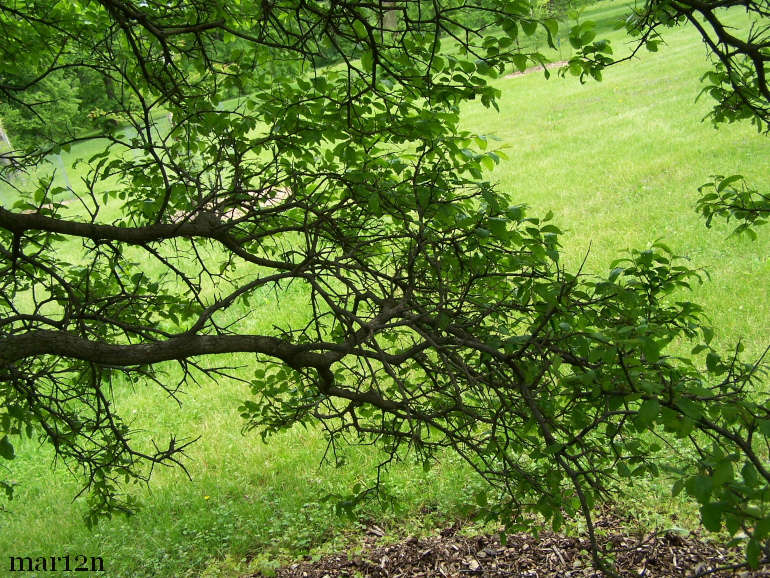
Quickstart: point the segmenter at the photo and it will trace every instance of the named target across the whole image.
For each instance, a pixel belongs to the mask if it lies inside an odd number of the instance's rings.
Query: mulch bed
[[[502,545],[498,535],[465,536],[458,533],[456,526],[443,530],[437,535],[421,538],[410,537],[398,543],[378,546],[376,542],[384,533],[375,525],[369,532],[363,548],[351,554],[334,554],[313,562],[305,562],[278,569],[276,576],[290,578],[375,577],[399,578],[406,577],[463,577],[467,576],[541,578],[549,577],[570,578],[598,577],[603,575],[592,568],[587,540],[543,531],[538,538],[528,534],[509,535],[506,545]],[[622,577],[672,577],[703,576],[716,577],[737,576],[746,577],[770,577],[770,565],[750,572],[745,567],[714,572],[716,568],[739,565],[741,551],[673,533],[635,537],[617,532],[618,524],[609,519],[603,519],[598,524],[604,533],[604,544],[611,543],[615,550],[617,569]]]

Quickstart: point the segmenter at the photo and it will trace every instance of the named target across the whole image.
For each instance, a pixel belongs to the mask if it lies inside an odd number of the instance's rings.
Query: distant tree
[[[35,85],[35,90],[29,90],[26,95],[28,106],[15,106],[5,103],[0,104],[0,116],[4,119],[6,130],[10,133],[17,148],[23,148],[39,146],[50,147],[59,141],[74,137],[85,123],[80,116],[80,102],[77,96],[77,77],[67,78],[60,74],[53,74]]]
[[[378,443],[390,458],[411,450],[428,463],[439,448],[456,450],[491,486],[489,510],[511,527],[528,523],[524,513],[537,512],[558,528],[565,516],[583,515],[596,564],[611,571],[596,540],[592,515],[597,504],[613,495],[618,477],[657,476],[665,456],[675,493],[684,491],[699,502],[705,528],[747,532],[749,562],[758,563],[770,532],[770,471],[767,460],[770,408],[759,362],[716,350],[698,305],[669,295],[698,277],[662,244],[622,257],[603,278],[568,270],[559,262],[559,228],[527,212],[483,178],[501,158],[485,138],[460,129],[460,104],[472,99],[494,108],[499,91],[487,83],[509,67],[544,62],[546,56],[521,47],[520,38],[540,31],[551,42],[559,26],[519,0],[476,5],[450,0],[374,3],[296,0],[261,2],[159,2],[47,0],[31,3],[0,0],[0,23],[6,38],[0,48],[0,98],[35,111],[38,89],[65,67],[108,80],[110,106],[127,124],[115,130],[65,136],[43,151],[38,145],[14,152],[17,165],[32,173],[48,154],[79,140],[102,138],[106,148],[86,161],[87,177],[73,187],[83,211],[61,213],[65,191],[46,179],[7,180],[18,200],[0,212],[0,456],[11,460],[17,435],[50,442],[59,459],[82,472],[92,503],[91,519],[132,507],[121,495],[121,480],[147,480],[155,464],[180,463],[189,441],[145,444],[115,410],[112,383],[144,382],[174,393],[196,378],[227,379],[234,371],[217,363],[217,354],[234,353],[254,363],[253,396],[240,407],[245,421],[265,437],[298,423],[321,424],[332,442]],[[701,32],[717,59],[708,90],[717,100],[713,120],[748,119],[767,131],[767,2],[648,1],[627,24],[641,46],[656,51],[660,28],[688,21]],[[254,295],[291,285],[307,299],[306,317],[296,325],[276,319],[274,331],[254,335],[252,321],[263,313]],[[611,47],[582,22],[568,32],[575,52],[567,70],[594,79],[613,61]],[[748,11],[756,23],[741,40],[723,25],[721,8],[734,5]],[[671,344],[692,341],[692,356],[674,355]],[[467,24],[481,13],[490,24],[481,33]]]

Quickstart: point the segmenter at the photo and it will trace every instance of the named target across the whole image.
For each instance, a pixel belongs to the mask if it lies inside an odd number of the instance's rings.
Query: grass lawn
[[[463,126],[481,134],[496,134],[508,157],[492,175],[514,203],[526,203],[534,215],[553,210],[555,223],[564,230],[564,265],[574,271],[587,254],[586,271],[601,273],[628,248],[644,248],[658,238],[712,276],[688,298],[704,305],[723,348],[743,339],[749,356],[757,356],[770,342],[770,229],[761,230],[758,241],[728,237],[731,226],[718,222],[709,231],[694,210],[698,186],[715,174],[742,173],[761,186],[770,172],[769,142],[746,125],[729,125],[716,131],[703,119],[711,104],[705,98],[695,103],[701,73],[708,67],[701,40],[689,29],[667,33],[668,47],[606,70],[603,82],[580,83],[574,77],[544,79],[542,73],[495,80],[502,93],[499,113],[474,105],[466,108]],[[344,467],[318,465],[326,446],[321,432],[299,428],[262,443],[256,435],[243,435],[237,408],[250,391],[240,384],[203,383],[180,394],[182,405],[154,390],[118,384],[120,411],[135,418],[135,426],[163,439],[173,431],[181,437],[202,437],[189,451],[190,482],[181,470],[158,470],[150,486],[131,489],[144,506],[135,517],[106,520],[91,532],[82,523],[83,499],[71,500],[79,488],[62,468],[51,473],[51,453],[27,441],[16,449],[18,456],[2,475],[20,481],[17,496],[0,517],[0,555],[44,556],[74,554],[103,557],[107,576],[232,576],[244,571],[267,570],[278,561],[339,546],[372,521],[394,533],[426,530],[458,515],[481,483],[455,456],[447,456],[429,472],[410,462],[393,465],[385,481],[390,498],[367,504],[356,520],[335,516],[323,496],[347,492],[354,483],[369,481],[382,455],[372,448],[350,448]],[[634,489],[636,509],[644,524],[695,524],[690,507],[666,497],[665,490],[654,482]],[[266,292],[262,304],[264,329],[302,315],[306,305],[302,293],[289,291],[278,300]],[[623,10],[615,3],[600,3],[583,15],[608,26]],[[242,365],[245,378],[253,371],[248,356],[235,356],[223,362]],[[95,152],[74,147],[62,162]],[[611,32],[616,51],[621,51],[623,35]]]

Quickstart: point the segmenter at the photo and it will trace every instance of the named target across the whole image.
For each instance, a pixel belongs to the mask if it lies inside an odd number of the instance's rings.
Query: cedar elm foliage
[[[748,557],[756,563],[770,529],[766,435],[770,422],[760,365],[714,350],[698,305],[668,295],[699,277],[661,244],[619,260],[605,278],[567,271],[559,263],[558,228],[526,210],[483,178],[500,158],[485,138],[459,129],[459,107],[469,99],[494,108],[498,91],[487,82],[509,68],[545,62],[527,39],[536,34],[551,44],[559,26],[524,0],[473,3],[455,0],[368,2],[289,0],[206,2],[3,0],[0,4],[0,96],[31,114],[44,114],[34,88],[52,74],[82,70],[100,75],[110,100],[103,134],[62,133],[57,142],[5,152],[2,173],[6,206],[0,208],[0,455],[11,460],[18,435],[38,437],[51,444],[60,460],[82,474],[96,517],[132,507],[121,494],[121,480],[145,480],[157,464],[180,464],[188,440],[144,445],[116,410],[113,397],[126,382],[153,385],[174,394],[193,380],[239,378],[218,353],[254,366],[253,396],[240,408],[248,426],[267,436],[298,423],[321,424],[333,445],[341,441],[380,444],[389,460],[411,451],[427,462],[438,448],[453,448],[491,485],[495,511],[511,526],[534,510],[558,526],[565,515],[582,514],[594,546],[592,510],[612,493],[618,478],[665,474],[700,503],[704,526],[749,533]],[[717,98],[714,120],[748,119],[767,129],[767,2],[690,3],[649,0],[626,24],[641,46],[656,49],[659,29],[688,21],[699,29],[716,57],[710,92]],[[576,52],[568,68],[577,75],[598,77],[613,62],[611,47],[582,23],[568,33]],[[74,143],[99,138],[104,150],[83,161],[80,181],[61,187],[44,175],[45,159]],[[287,288],[306,299],[307,309],[261,334],[253,333],[267,294],[279,298]],[[718,5],[749,9],[756,24],[742,40],[720,25]],[[673,356],[668,344],[690,340],[694,348],[691,357]]]

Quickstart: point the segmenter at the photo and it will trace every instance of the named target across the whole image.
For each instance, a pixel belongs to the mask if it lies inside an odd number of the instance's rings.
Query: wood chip
[[[540,578],[600,578],[601,574],[593,569],[587,540],[542,531],[538,539],[529,534],[510,534],[505,548],[501,545],[499,535],[464,536],[455,532],[460,526],[455,523],[450,530],[421,539],[411,536],[399,543],[379,547],[371,541],[365,541],[362,553],[350,558],[341,554],[324,557],[319,560],[294,563],[278,570],[276,576],[286,578],[315,578],[351,576],[366,578],[460,577],[465,576]],[[691,535],[669,539],[666,535],[638,536],[623,535],[616,529],[622,527],[622,522],[599,518],[596,525],[603,530],[600,546],[614,550],[618,573],[624,578],[686,578],[696,572],[698,568],[712,569],[742,562],[740,549],[706,543]],[[744,568],[734,571],[723,570],[709,574],[709,578],[743,577],[748,578],[770,577],[770,564],[756,571],[748,571]]]

